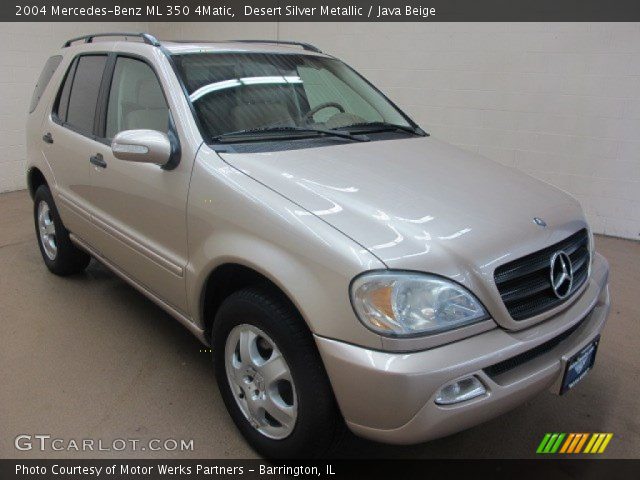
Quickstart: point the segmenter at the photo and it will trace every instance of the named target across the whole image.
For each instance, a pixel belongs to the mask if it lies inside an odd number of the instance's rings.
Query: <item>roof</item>
[[[115,32],[111,33],[102,33],[85,35],[68,40],[64,43],[63,48],[82,45],[86,47],[94,44],[95,39],[99,39],[96,43],[112,43],[127,42],[143,43],[155,47],[162,47],[173,54],[204,52],[249,52],[282,54],[302,52],[313,55],[324,55],[318,48],[308,43],[277,40],[258,40],[204,41],[189,40],[179,41],[160,41],[146,33],[134,33]],[[118,38],[109,42],[106,38]]]
[[[295,44],[269,43],[268,41],[262,42],[222,41],[160,41],[161,45],[167,49],[170,53],[175,54],[201,52],[244,52],[267,53],[281,53],[279,54],[301,53],[315,55],[323,55],[322,52],[310,50],[299,45]]]

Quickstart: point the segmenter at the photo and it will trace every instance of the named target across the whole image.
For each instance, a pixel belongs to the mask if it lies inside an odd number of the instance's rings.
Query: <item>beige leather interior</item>
[[[151,78],[140,81],[137,90],[137,109],[133,110],[126,114],[124,121],[124,125],[126,130],[143,128],[166,132],[168,127],[168,109],[162,92],[155,78]]]
[[[293,124],[293,119],[286,106],[282,103],[268,103],[253,103],[241,105],[234,107],[232,111],[232,117],[237,129],[248,129],[264,127],[265,126],[285,124],[286,125]]]
[[[236,130],[257,128],[278,125],[295,125],[294,119],[288,107],[287,98],[281,87],[243,87],[238,92],[238,105],[232,108],[231,113],[231,118]]]

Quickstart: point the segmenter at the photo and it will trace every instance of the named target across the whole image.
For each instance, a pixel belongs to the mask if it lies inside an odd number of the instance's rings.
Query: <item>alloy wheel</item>
[[[56,231],[52,216],[50,207],[45,201],[41,201],[38,206],[38,224],[40,241],[47,257],[51,260],[55,260],[57,254]]]
[[[225,366],[228,382],[236,402],[243,414],[254,428],[267,437],[273,439],[282,439],[288,437],[293,431],[297,418],[297,395],[290,369],[284,357],[274,341],[262,330],[252,325],[242,324],[233,328],[227,338],[225,346]]]

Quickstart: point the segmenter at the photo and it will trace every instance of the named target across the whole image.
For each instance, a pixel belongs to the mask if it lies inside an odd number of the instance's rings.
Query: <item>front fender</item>
[[[204,147],[196,159],[189,196],[188,213],[189,245],[189,261],[186,274],[188,302],[195,322],[203,329],[205,323],[201,301],[209,274],[219,266],[228,263],[240,264],[257,271],[278,286],[296,306],[314,334],[374,348],[381,348],[380,337],[367,329],[357,320],[349,301],[349,285],[353,277],[365,270],[385,267],[371,253],[322,220],[294,204],[284,197],[223,162],[216,153]]]

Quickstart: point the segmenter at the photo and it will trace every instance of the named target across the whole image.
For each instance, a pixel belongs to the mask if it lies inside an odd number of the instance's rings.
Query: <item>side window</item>
[[[123,130],[148,129],[164,132],[168,131],[169,110],[159,81],[155,73],[149,65],[142,61],[126,57],[118,57],[116,63],[110,90],[107,111],[105,136],[110,139]]]
[[[61,62],[63,57],[59,55],[49,57],[39,77],[33,92],[28,113],[32,113],[36,108],[45,90],[57,68]]]
[[[94,120],[102,77],[107,57],[106,55],[85,55],[80,57],[77,64],[70,95],[67,109],[66,122],[82,133],[87,134],[92,134],[93,130]]]
[[[72,63],[72,64],[68,71],[64,81],[64,84],[59,94],[57,107],[55,108],[54,113],[58,118],[61,122],[66,122],[68,107],[69,97],[77,63],[77,57]]]

